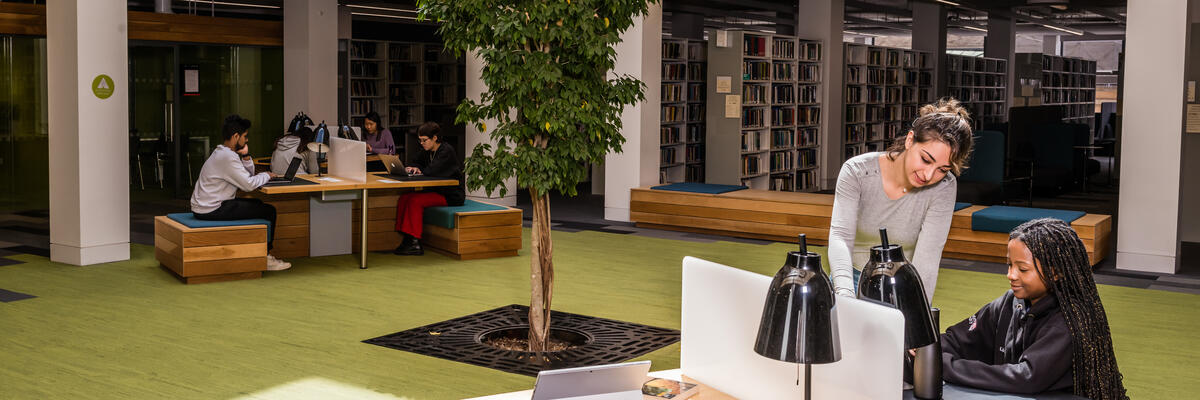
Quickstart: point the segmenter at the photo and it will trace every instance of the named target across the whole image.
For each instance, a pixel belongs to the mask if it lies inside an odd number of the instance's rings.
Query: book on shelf
[[[771,129],[771,149],[785,149],[795,146],[795,132],[791,129]]]
[[[688,124],[687,127],[687,143],[698,143],[704,141],[705,125],[701,124]]]
[[[351,41],[350,52],[350,58],[358,58],[373,59],[378,57],[378,48],[379,44],[375,42],[371,42]]]
[[[742,113],[742,128],[757,128],[765,126],[764,111],[762,108],[743,108]]]
[[[794,59],[796,55],[795,41],[784,38],[773,38],[772,43],[772,57],[777,58]]]
[[[700,62],[689,62],[687,65],[687,79],[693,81],[702,81],[706,79],[705,64]]]
[[[677,126],[669,126],[665,127],[660,127],[660,144],[664,145],[680,143],[683,142],[679,139],[681,139],[680,128]]]
[[[759,132],[755,131],[753,132],[746,132],[742,133],[742,137],[741,150],[744,152],[752,152],[761,150],[759,138]]]
[[[681,59],[683,52],[683,43],[671,41],[664,41],[662,44],[662,59]]]
[[[676,159],[677,151],[677,147],[665,147],[660,149],[661,155],[661,165],[665,166],[677,163]]]
[[[767,57],[767,44],[766,37],[756,36],[746,34],[743,38],[743,55],[750,57]]]
[[[687,122],[692,123],[703,122],[704,118],[705,109],[705,105],[701,103],[702,104],[687,104]]]
[[[661,86],[661,102],[680,102],[684,101],[683,94],[683,85],[678,83],[663,83]]]
[[[703,83],[689,83],[687,89],[687,98],[686,98],[688,102],[701,102],[705,101],[705,87]]]
[[[704,152],[705,150],[703,144],[688,144],[685,148],[685,161],[688,163],[693,163],[698,162],[703,160]]]
[[[742,158],[743,162],[742,175],[744,176],[748,176],[760,174],[761,168],[761,160],[760,156],[756,155],[743,155]]]
[[[771,62],[759,60],[747,60],[743,62],[743,80],[769,80],[771,71]]]
[[[677,63],[675,64],[663,64],[662,80],[666,81],[675,80],[685,80],[687,77],[687,64]]]
[[[379,67],[379,63],[368,61],[351,61],[350,68],[351,77],[356,78],[380,78]]]
[[[743,96],[742,100],[744,105],[751,105],[766,104],[767,98],[767,86],[756,84],[743,84]]]
[[[663,123],[670,123],[683,122],[684,118],[685,108],[680,105],[667,105],[662,107],[662,113],[661,117]]]
[[[816,106],[802,106],[797,108],[797,115],[796,124],[804,126],[811,125],[816,125],[820,124],[821,109]]]

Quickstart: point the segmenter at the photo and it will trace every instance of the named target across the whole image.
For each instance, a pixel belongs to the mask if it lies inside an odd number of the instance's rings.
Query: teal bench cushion
[[[963,202],[956,202],[954,207],[954,211],[958,211],[971,206],[971,203]]]
[[[475,201],[467,199],[462,206],[447,206],[429,207],[424,210],[424,224],[430,224],[440,226],[449,229],[455,229],[455,214],[462,212],[489,211],[509,209],[507,207],[499,206]]]
[[[186,213],[175,213],[167,214],[167,217],[190,228],[203,228],[233,226],[260,225],[268,225],[268,242],[272,241],[273,229],[271,229],[269,221],[262,219],[223,220],[219,221],[197,219],[192,212]]]
[[[711,194],[719,194],[746,189],[746,186],[734,185],[713,184],[690,182],[676,183],[651,187],[651,189],[656,190],[674,191],[698,193]]]
[[[1008,233],[1021,224],[1034,219],[1045,218],[1055,218],[1070,223],[1086,214],[1085,212],[1075,211],[1005,206],[992,206],[972,213],[972,229],[976,231],[983,231]]]

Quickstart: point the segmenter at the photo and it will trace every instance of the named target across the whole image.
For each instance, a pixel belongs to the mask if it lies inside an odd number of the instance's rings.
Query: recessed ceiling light
[[[944,0],[935,0],[936,2],[945,4],[957,7],[960,6],[961,6],[961,4],[950,1]]]

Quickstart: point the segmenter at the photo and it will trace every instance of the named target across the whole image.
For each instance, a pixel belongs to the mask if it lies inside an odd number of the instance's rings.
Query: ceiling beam
[[[913,31],[910,25],[904,24],[873,20],[859,17],[845,16],[844,21],[851,22],[858,24],[898,30],[909,32]]]
[[[1111,19],[1121,24],[1126,24],[1126,18],[1117,13],[1105,8],[1090,6],[1086,7],[1080,7],[1081,10],[1085,11]]]

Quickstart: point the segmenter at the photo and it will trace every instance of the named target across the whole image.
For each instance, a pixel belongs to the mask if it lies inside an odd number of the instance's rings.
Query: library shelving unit
[[[992,124],[1007,122],[1007,61],[1002,59],[947,54],[948,94],[958,100],[970,112],[974,130],[979,131]]]
[[[706,43],[701,40],[668,37],[663,38],[662,49],[662,66],[660,146],[660,183],[675,182],[704,182],[705,139],[705,67]]]
[[[438,122],[442,127],[442,137],[453,143],[461,158],[466,150],[462,148],[464,127],[454,123],[457,106],[465,96],[465,62],[444,51],[442,44],[365,40],[350,40],[348,59],[349,75],[345,83],[349,93],[348,105],[351,126],[361,126],[368,111],[376,111],[388,129],[392,132],[398,153],[407,159],[420,150],[411,134],[425,121]]]
[[[1061,106],[1063,110],[1063,122],[1085,124],[1094,129],[1096,73],[1096,61],[1035,53],[1018,53],[1015,58],[1017,65],[1017,77],[1021,83],[1014,95],[1013,106],[1033,106],[1040,105]]]
[[[845,91],[845,113],[843,128],[844,160],[859,154],[886,149],[893,139],[904,134],[916,117],[920,106],[933,101],[934,91],[932,86],[933,72],[933,55],[929,52],[852,43],[844,43]]]
[[[742,184],[752,188],[782,191],[814,191],[818,189],[821,104],[821,42],[789,36],[733,30],[709,32],[708,55],[708,87],[707,183]],[[726,92],[725,79],[730,82]]]

